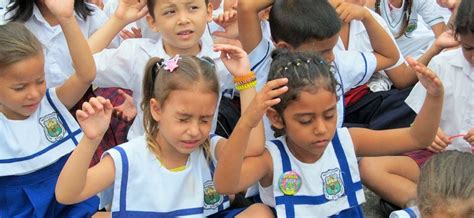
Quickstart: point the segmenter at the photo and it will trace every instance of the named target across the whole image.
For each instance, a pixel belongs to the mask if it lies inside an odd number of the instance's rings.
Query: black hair
[[[25,22],[29,19],[30,19],[33,14],[33,10],[34,6],[39,0],[10,0],[11,4],[8,8],[8,12],[6,13],[13,12],[14,12],[13,16],[9,19],[12,21]],[[85,3],[85,0],[75,0],[74,7],[76,14],[78,14],[81,19],[86,20],[88,16],[92,15],[92,13],[94,10],[93,8]]]
[[[456,36],[463,35],[471,33],[471,34],[474,33],[474,5],[473,7],[474,2],[471,0],[462,0],[459,6],[456,17],[455,26],[455,32]]]
[[[329,64],[316,52],[289,52],[285,49],[277,49],[272,52],[272,61],[268,77],[268,81],[274,80],[280,78],[288,78],[288,84],[287,82],[288,91],[280,96],[281,102],[274,106],[273,107],[282,118],[284,111],[290,103],[298,99],[300,92],[305,91],[313,92],[322,88],[333,93],[337,96],[337,91],[339,86],[336,80]],[[272,128],[275,132],[275,136],[278,137],[284,134],[284,130]]]
[[[405,1],[403,9],[403,26],[401,30],[395,38],[397,39],[406,34],[406,31],[408,27],[409,21],[410,16],[412,12],[412,8],[413,0],[403,0],[401,1]],[[381,6],[380,3],[381,0],[376,0],[375,5],[375,10],[380,16],[381,14],[380,6],[381,7],[386,7],[383,5]]]
[[[283,41],[296,48],[302,44],[310,40],[322,40],[330,38],[336,35],[341,30],[341,22],[334,8],[329,4],[327,0],[276,0],[270,12],[269,19],[271,34],[274,41]]]

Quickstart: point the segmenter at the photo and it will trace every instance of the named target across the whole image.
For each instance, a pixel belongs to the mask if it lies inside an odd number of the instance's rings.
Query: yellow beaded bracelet
[[[254,81],[240,85],[236,85],[236,89],[239,91],[240,91],[251,88],[256,87],[257,82],[256,81],[255,79]]]

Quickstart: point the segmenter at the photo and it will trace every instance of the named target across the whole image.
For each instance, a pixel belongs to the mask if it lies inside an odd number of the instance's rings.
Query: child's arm
[[[96,74],[95,64],[88,46],[87,43],[74,15],[74,0],[45,0],[45,4],[51,12],[57,19],[65,36],[74,67],[76,72],[69,77],[61,86],[57,87],[56,91],[59,99],[67,108],[72,108],[82,97],[94,79]]]
[[[439,126],[442,109],[444,94],[443,86],[440,80],[431,70],[409,57],[407,60],[417,73],[420,83],[424,86],[427,91],[426,97],[423,105],[414,122],[411,127],[407,128],[388,130],[378,131],[360,128],[353,128],[349,129],[355,148],[357,156],[391,155],[424,148],[431,144],[436,135]]]
[[[455,47],[459,45],[459,42],[455,38],[452,31],[448,29],[448,31],[442,33],[434,42],[430,47],[422,56],[417,59],[417,62],[424,65],[428,65],[428,64],[434,56],[438,55],[442,50]],[[403,64],[395,68],[387,71],[386,72],[387,74],[397,88],[401,89],[410,86],[414,85],[418,80],[416,76],[416,72],[408,66]]]
[[[248,75],[250,72],[250,65],[247,54],[240,48],[235,46],[224,44],[217,44],[213,47],[215,51],[221,51],[221,59],[231,74],[235,77],[240,77]],[[264,150],[265,138],[264,133],[264,129],[262,120],[260,119],[257,126],[251,130],[249,141],[249,144],[246,149],[245,156],[257,156],[262,154]],[[255,87],[251,87],[240,91],[241,111],[242,115],[247,110],[248,106],[257,93]],[[219,141],[216,147],[216,159],[220,160],[219,159],[219,155],[225,146],[227,140],[223,139]]]
[[[89,169],[89,164],[96,149],[109,125],[112,111],[112,106],[109,100],[105,100],[102,96],[95,98],[91,98],[90,101],[83,104],[82,109],[76,112],[77,118],[84,133],[84,135],[80,142],[67,161],[60,174],[56,187],[55,192],[58,202],[65,204],[73,204],[84,200],[96,194],[112,184],[114,180],[115,172],[114,164],[111,157],[107,156],[95,166]]]
[[[262,32],[260,24],[260,20],[258,16],[258,12],[273,4],[274,0],[239,0],[237,8],[238,20],[239,39],[241,43],[244,50],[249,54],[259,44],[262,39]]]
[[[145,16],[148,12],[146,5],[146,1],[134,0],[120,0],[119,6],[116,11],[104,25],[98,30],[88,39],[88,43],[90,47],[93,54],[101,51],[109,45],[116,35],[130,23],[135,21]]]
[[[398,61],[399,57],[399,53],[395,44],[386,42],[392,42],[392,41],[389,35],[378,22],[370,13],[367,8],[353,4],[342,1],[335,0],[331,2],[339,15],[342,22],[349,22],[354,19],[360,20],[364,25],[367,31],[377,61],[377,65],[375,71],[379,71],[394,65]]]
[[[214,182],[219,193],[232,194],[242,191],[263,178],[267,177],[272,174],[272,160],[270,155],[267,150],[259,156],[253,157],[245,157],[245,153],[247,149],[252,129],[259,125],[264,114],[268,108],[280,102],[280,99],[276,97],[287,91],[285,84],[289,81],[285,78],[270,81],[254,98],[242,115],[226,143],[225,148],[222,149],[219,162],[216,168]]]

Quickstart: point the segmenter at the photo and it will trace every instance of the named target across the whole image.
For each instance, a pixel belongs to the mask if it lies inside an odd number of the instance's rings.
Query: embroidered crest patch
[[[414,20],[410,20],[407,26],[406,31],[408,33],[410,33],[417,29],[417,21],[416,19]]]
[[[61,139],[65,136],[65,132],[64,127],[58,116],[56,112],[53,112],[53,113],[46,115],[45,116],[40,118],[39,121],[41,125],[43,128],[47,140],[53,143]]]
[[[340,169],[336,168],[335,168],[322,173],[321,176],[323,183],[323,192],[325,196],[326,199],[331,200],[335,200],[339,198],[344,195],[344,186],[341,175]]]
[[[209,180],[211,181],[206,181],[204,184],[204,208],[207,209],[214,209],[218,207],[223,201],[223,197],[217,192],[213,183],[213,181]]]

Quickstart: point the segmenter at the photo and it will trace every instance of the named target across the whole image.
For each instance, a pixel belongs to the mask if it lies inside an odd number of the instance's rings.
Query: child
[[[265,153],[256,157],[243,157],[245,146],[228,142],[216,169],[215,182],[218,193],[237,193],[258,181],[260,196],[264,203],[275,208],[278,217],[328,216],[347,217],[363,217],[359,204],[365,201],[359,176],[356,156],[394,154],[421,148],[434,138],[439,120],[443,98],[443,86],[434,74],[414,61],[410,63],[416,69],[419,79],[428,88],[428,94],[423,108],[411,128],[380,131],[360,128],[342,129],[337,128],[337,82],[325,61],[319,55],[308,53],[297,53],[275,52],[268,80],[288,77],[288,92],[280,96],[281,102],[269,109],[267,115],[280,138],[267,142]],[[239,136],[240,142],[248,142],[248,126],[257,121],[242,118],[235,128],[242,130]]]
[[[114,16],[89,40],[93,53],[98,52],[94,57],[97,64],[97,77],[94,83],[100,87],[117,86],[133,90],[133,100],[136,106],[142,97],[142,81],[144,69],[147,60],[151,57],[161,57],[167,59],[177,54],[186,55],[194,55],[200,57],[207,56],[215,61],[220,85],[220,91],[225,96],[233,99],[234,87],[232,77],[222,63],[219,54],[212,51],[212,43],[208,43],[203,36],[207,22],[211,20],[212,8],[207,0],[194,0],[187,2],[176,0],[165,1],[153,0],[145,2],[150,14],[147,18],[151,29],[163,35],[157,42],[149,39],[132,39],[124,41],[119,48],[102,50],[115,35],[129,23],[145,15],[144,2],[136,0],[127,3],[121,2]],[[144,133],[142,122],[144,113],[138,108],[138,113],[128,134],[128,139],[140,136]]]
[[[0,145],[0,201],[0,217],[57,217],[90,216],[97,211],[99,201],[97,197],[93,196],[81,203],[75,205],[65,206],[57,202],[54,196],[54,188],[60,172],[71,151],[75,148],[82,136],[82,132],[77,123],[68,111],[84,94],[95,76],[95,65],[90,51],[74,16],[74,0],[64,1],[44,0],[45,4],[58,21],[65,34],[76,72],[59,87],[50,89],[46,88],[44,68],[45,63],[42,45],[37,38],[21,24],[12,22],[0,26]]]
[[[474,155],[465,152],[453,151],[447,151],[442,153],[435,155],[427,161],[421,170],[417,191],[417,200],[418,206],[404,209],[404,210],[394,212],[390,214],[390,218],[429,217],[474,217]]]
[[[213,117],[219,97],[219,85],[212,59],[189,56],[177,56],[164,63],[161,58],[152,58],[147,65],[143,83],[144,98],[141,105],[144,112],[145,135],[134,139],[107,152],[99,164],[88,170],[87,165],[104,129],[103,125],[110,115],[110,106],[104,99],[98,98],[83,106],[83,110],[77,112],[88,143],[77,147],[69,159],[60,176],[56,189],[56,195],[60,202],[68,204],[78,202],[103,190],[110,186],[113,192],[112,215],[167,216],[203,215],[208,216],[221,211],[228,206],[228,197],[216,193],[212,180],[214,163],[219,160],[226,140],[216,136],[209,137]],[[257,111],[261,111],[263,107],[277,103],[273,98],[286,91],[285,87],[272,90],[285,84],[285,80],[272,81],[266,90],[256,97],[255,103],[249,104],[255,94],[255,75],[248,75],[249,65],[245,52],[239,48],[223,45],[216,45],[215,49],[222,52],[223,61],[239,82],[237,87],[241,87],[242,110],[251,115]],[[263,127],[261,123],[251,135],[259,147],[251,146],[246,155],[257,155],[263,152]],[[260,217],[261,215],[251,213],[261,210],[271,213],[264,205],[254,205],[239,215]],[[231,137],[228,141],[238,141],[237,137]],[[103,204],[108,201],[104,193]]]
[[[375,11],[382,16],[387,23],[392,33],[397,38],[397,43],[402,52],[405,57],[412,56],[417,58],[420,57],[433,41],[433,32],[436,39],[442,33],[447,30],[441,11],[434,1],[430,0],[375,0]],[[432,33],[424,27],[423,23],[418,21],[420,15],[423,20],[431,29]]]
[[[459,7],[455,27],[456,36],[462,46],[457,49],[444,52],[434,58],[428,66],[436,72],[446,88],[443,109],[440,126],[435,140],[427,144],[426,150],[417,151],[406,156],[364,158],[360,163],[364,184],[384,199],[402,208],[406,207],[406,203],[416,195],[416,185],[419,174],[419,168],[432,154],[448,150],[458,150],[468,152],[472,152],[474,129],[474,119],[472,119],[472,110],[474,103],[474,75],[473,71],[474,61],[471,49],[474,45],[474,17],[472,13],[474,9],[474,3],[469,0],[464,0]],[[418,83],[405,101],[415,112],[419,112],[421,107],[420,102],[424,97],[426,90]]]
[[[287,1],[279,0],[275,1],[271,0],[256,1],[252,0],[239,0],[238,7],[238,14],[239,32],[244,33],[239,35],[243,48],[248,52],[252,67],[261,77],[258,81],[257,89],[265,83],[269,70],[271,59],[270,53],[275,47],[272,42],[263,37],[258,16],[258,12],[272,5],[269,20],[271,34],[277,48],[287,48],[293,51],[313,51],[320,52],[327,62],[334,65],[336,78],[341,85],[340,96],[352,88],[366,83],[374,71],[384,69],[396,63],[399,57],[396,46],[386,43],[390,38],[377,21],[365,10],[358,14],[353,14],[349,4],[342,2],[337,3],[335,10],[326,0],[303,0]],[[347,19],[357,19],[362,21],[370,34],[370,40],[375,52],[341,52],[333,49],[337,42],[341,25],[338,13],[348,15]],[[343,98],[339,98],[338,107],[339,114],[344,114]],[[274,137],[268,127],[266,131],[266,138]],[[342,126],[344,116],[339,116],[337,125]]]

